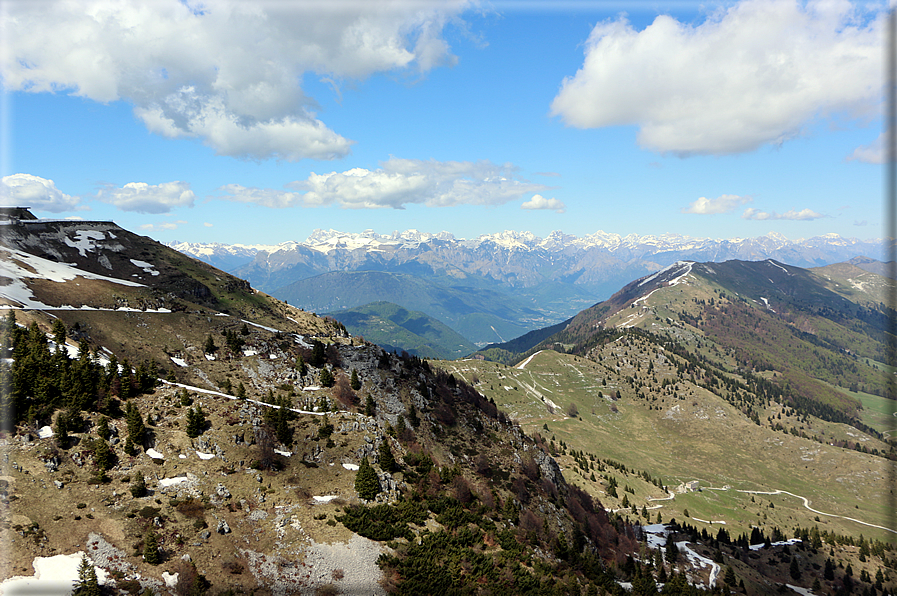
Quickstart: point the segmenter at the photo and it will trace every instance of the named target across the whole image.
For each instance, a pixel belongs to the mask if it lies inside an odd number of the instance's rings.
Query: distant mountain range
[[[580,237],[555,231],[543,239],[529,232],[506,231],[470,239],[457,238],[447,232],[432,234],[411,230],[382,235],[369,231],[357,234],[318,229],[305,241],[271,245],[211,244],[172,242],[168,246],[246,279],[254,287],[300,307],[318,312],[352,308],[376,301],[388,301],[435,317],[476,345],[511,339],[528,331],[559,323],[605,298],[629,282],[680,261],[719,262],[730,260],[755,261],[769,259],[800,267],[817,267],[861,257],[880,259],[883,251],[882,241],[850,239],[833,234],[793,241],[777,234],[745,239],[697,239],[670,233],[657,236],[621,235],[602,232]],[[362,292],[351,272],[378,272],[391,274],[388,294]],[[440,313],[428,308],[419,299],[421,290],[419,280],[425,280],[430,295],[457,296],[459,301],[446,301]],[[482,303],[485,290],[493,294],[490,303],[508,305],[512,311],[505,318],[477,307],[471,310],[470,303]],[[328,274],[327,283],[309,285],[309,279]]]
[[[776,233],[754,238],[700,239],[675,234],[622,236],[600,231],[582,238],[556,231],[543,239],[529,232],[507,231],[464,240],[446,232],[432,234],[411,230],[381,236],[373,232],[347,233],[334,230],[316,230],[305,242],[294,241],[271,245],[170,242],[168,246],[243,277],[260,290],[271,291],[297,280],[332,271],[374,270],[403,272],[428,277],[445,277],[461,283],[466,279],[482,277],[509,287],[532,287],[549,281],[586,286],[594,291],[600,287],[619,288],[610,278],[622,276],[628,281],[681,260],[708,262],[773,259],[800,267],[820,266],[863,256],[881,260],[882,240],[862,240],[829,234],[808,239],[790,240]]]

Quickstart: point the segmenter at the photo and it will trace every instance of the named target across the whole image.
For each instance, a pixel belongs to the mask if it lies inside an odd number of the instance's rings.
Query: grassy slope
[[[448,362],[441,365],[468,380],[479,379],[477,388],[511,413],[526,428],[573,449],[621,462],[629,468],[660,478],[667,487],[695,479],[705,486],[750,490],[785,490],[809,498],[814,508],[882,525],[889,518],[883,507],[886,491],[883,459],[770,430],[765,416],[776,417],[783,410],[774,403],[761,417],[765,425],[759,427],[733,406],[704,389],[680,380],[675,396],[649,392],[648,399],[640,399],[620,377],[633,371],[624,365],[619,373],[584,358],[544,351],[533,357],[523,370],[483,361]],[[748,531],[751,523],[769,529],[775,525],[788,532],[795,524],[810,528],[815,524],[840,533],[887,538],[886,533],[834,518],[822,517],[820,522],[795,499],[784,495],[755,497],[754,504],[747,493],[707,491],[657,503],[647,502],[646,497],[664,497],[662,490],[636,476],[609,469],[618,479],[619,486],[630,485],[629,500],[640,506],[664,505],[651,513],[681,519],[687,507],[692,517],[708,520],[725,520],[730,532]],[[618,500],[606,496],[604,484],[589,482],[589,474],[581,475],[568,455],[559,458],[568,480],[585,486],[611,508],[619,508],[624,492],[618,488]],[[880,443],[847,426],[811,419],[805,424],[806,430],[833,440],[859,439],[870,445]],[[648,364],[638,347],[620,342],[595,355],[610,366],[623,362]],[[574,419],[563,413],[573,402],[580,415]],[[786,426],[802,424],[794,417],[782,416]],[[622,399],[614,402],[606,396],[621,390]],[[658,378],[673,377],[674,369],[662,374],[658,364]],[[560,407],[549,411],[549,400]]]

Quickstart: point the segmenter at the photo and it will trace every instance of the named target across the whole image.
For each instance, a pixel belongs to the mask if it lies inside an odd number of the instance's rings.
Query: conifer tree
[[[380,445],[378,451],[380,468],[385,472],[392,472],[396,466],[396,461],[387,440],[384,440]]]
[[[182,388],[179,393],[179,397],[180,405],[185,407],[192,405],[193,401],[186,389]]]
[[[142,446],[144,440],[145,430],[143,419],[137,407],[130,399],[126,404],[127,440],[134,446]]]
[[[672,565],[677,561],[679,554],[678,548],[674,542],[670,541],[667,545],[666,555],[665,556],[668,563]]]
[[[214,354],[218,349],[214,342],[214,341],[210,333],[205,341],[204,348],[204,352],[207,354]]]
[[[296,367],[297,371],[300,377],[304,377],[307,374],[308,370],[307,366],[303,357],[301,355],[297,357]]]
[[[162,560],[161,552],[160,552],[158,544],[158,539],[154,532],[151,530],[145,535],[143,557],[148,564],[154,565],[158,565]]]
[[[801,574],[796,555],[791,558],[791,562],[789,570],[791,577],[795,580],[800,580]]]
[[[54,433],[56,437],[56,441],[60,448],[67,449],[70,438],[68,434],[68,417],[65,412],[61,412],[57,415],[56,424],[54,429]]]
[[[101,592],[95,568],[85,555],[82,555],[78,570],[78,579],[75,591],[73,592],[73,596],[100,596]]]
[[[137,471],[132,480],[130,487],[130,491],[133,498],[139,498],[146,495],[146,488],[145,479],[141,471]]]
[[[189,408],[187,412],[186,429],[186,433],[188,437],[195,438],[199,436],[204,432],[206,424],[206,417],[200,405],[195,408]]]
[[[327,368],[323,368],[320,375],[320,382],[323,387],[331,387],[334,383],[334,378],[332,372]]]
[[[114,455],[109,446],[104,439],[98,438],[93,442],[94,460],[100,474],[108,470],[113,466],[114,460]]]
[[[64,351],[65,349],[66,337],[67,335],[65,326],[60,319],[56,319],[53,324],[52,331],[57,351]]]
[[[317,368],[321,367],[325,362],[325,352],[323,343],[318,340],[313,340],[312,354],[309,363],[313,366]]]
[[[369,463],[367,457],[363,458],[356,476],[354,488],[362,499],[369,500],[373,500],[381,490],[377,474]]]
[[[737,579],[733,569],[731,566],[727,566],[724,579],[725,583],[731,588],[734,588],[737,584]]]
[[[368,395],[365,402],[365,415],[369,416],[373,416],[376,411],[376,405],[371,395]]]
[[[111,435],[111,431],[109,427],[109,419],[105,416],[101,416],[99,421],[97,425],[97,435],[102,439],[108,441]]]
[[[356,369],[353,368],[350,381],[350,386],[353,390],[357,391],[361,389],[361,383]]]

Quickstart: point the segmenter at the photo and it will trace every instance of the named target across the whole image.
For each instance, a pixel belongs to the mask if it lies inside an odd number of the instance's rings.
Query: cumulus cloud
[[[420,204],[433,207],[444,207],[464,204],[481,205],[497,205],[516,200],[529,193],[547,190],[547,186],[526,181],[516,176],[517,168],[510,164],[497,165],[488,161],[468,162],[421,160],[390,158],[375,170],[355,168],[342,172],[319,174],[312,172],[306,180],[293,182],[288,186],[296,190],[283,190],[252,188],[231,184],[221,187],[225,199],[241,202],[255,203],[276,208],[299,206],[323,206],[335,204],[351,209],[392,207],[399,210],[410,204]]]
[[[24,173],[19,173],[3,177],[0,181],[0,201],[5,206],[17,206],[30,207],[36,210],[47,211],[55,213],[73,210],[83,210],[87,208],[79,204],[79,198],[68,195],[56,188],[55,181]]]
[[[727,213],[733,211],[743,204],[752,202],[752,198],[748,196],[741,196],[724,194],[714,199],[708,199],[705,197],[701,197],[689,204],[687,208],[680,209],[682,213],[703,214],[714,214]]]
[[[747,208],[744,212],[741,217],[743,219],[764,221],[765,220],[787,220],[806,221],[818,219],[827,217],[810,209],[806,208],[799,211],[790,210],[782,214],[771,212],[766,212],[753,208]]]
[[[112,204],[122,210],[150,214],[168,213],[174,207],[193,207],[195,196],[190,189],[189,183],[176,181],[156,185],[150,185],[146,183],[138,182],[127,183],[122,188],[107,188],[97,193],[96,198],[104,202]]]
[[[528,201],[524,202],[521,206],[522,209],[533,210],[553,210],[559,213],[564,213],[566,208],[565,204],[561,201],[555,198],[547,199],[537,193]]]
[[[551,105],[551,114],[559,116],[570,126],[586,128],[637,124],[639,145],[652,150],[680,154],[729,154],[752,151],[766,144],[779,144],[800,134],[809,121],[834,113],[865,117],[877,110],[882,91],[881,72],[883,9],[870,15],[847,1],[744,0],[693,26],[663,14],[642,31],[636,31],[624,17],[596,25],[586,42],[584,63],[574,76],[566,77]]]
[[[0,73],[6,90],[34,92],[67,92],[101,102],[127,100],[150,131],[173,138],[197,137],[221,155],[294,161],[305,158],[330,159],[347,155],[353,142],[328,128],[316,115],[316,102],[304,93],[299,83],[306,74],[330,81],[359,80],[378,72],[419,74],[456,60],[442,33],[469,6],[469,0],[407,0],[393,2],[339,1],[284,2],[277,0],[242,2],[226,0],[156,0],[152,2],[89,0],[76,3],[58,0],[45,2],[14,2],[4,5],[4,52],[0,52]]]

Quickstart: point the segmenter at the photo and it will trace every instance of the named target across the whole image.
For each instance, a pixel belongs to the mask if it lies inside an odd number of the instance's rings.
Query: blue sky
[[[746,0],[739,2],[468,2],[464,1],[328,2],[29,2],[13,0],[0,3],[0,68],[3,90],[0,201],[31,206],[39,216],[109,220],[157,239],[254,244],[304,239],[315,229],[447,232],[466,238],[506,230],[529,231],[543,237],[555,229],[581,237],[599,230],[620,234],[675,234],[716,238],[751,237],[776,232],[793,239],[831,233],[866,239],[882,236],[881,169],[882,29],[884,2]]]

